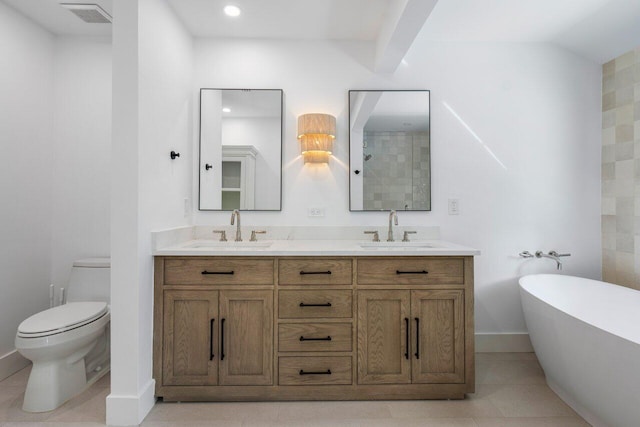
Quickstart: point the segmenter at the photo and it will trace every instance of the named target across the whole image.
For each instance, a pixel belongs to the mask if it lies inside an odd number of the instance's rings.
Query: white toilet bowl
[[[106,302],[71,302],[33,315],[20,324],[15,340],[15,347],[23,356],[32,361],[33,365],[25,393],[23,409],[28,412],[43,412],[53,410],[97,380],[109,370],[109,330],[110,312]]]

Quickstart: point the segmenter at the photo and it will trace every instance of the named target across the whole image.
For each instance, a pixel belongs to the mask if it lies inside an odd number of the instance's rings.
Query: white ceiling
[[[440,0],[434,9],[423,30],[421,36],[428,40],[447,41],[490,42],[550,42],[566,48],[596,62],[603,63],[625,52],[640,46],[640,0]]]
[[[77,3],[81,4],[91,3],[100,5],[109,15],[113,16],[113,0],[107,0],[4,0],[0,0],[27,16],[46,29],[56,35],[63,35],[78,36],[82,35],[95,36],[111,36],[111,24],[92,24],[86,23],[68,10],[60,6],[59,3]]]
[[[232,37],[278,39],[326,39],[375,40],[391,0],[172,0],[168,0],[175,12],[195,37]],[[223,7],[227,4],[234,4],[240,7],[243,13],[237,18],[228,17],[223,12]]]
[[[227,0],[167,0],[177,15],[195,37],[212,37],[286,39],[330,39],[379,41],[382,33],[390,27],[402,28],[397,11],[404,8],[406,14],[414,15],[410,7],[427,8],[437,2],[432,12],[421,15],[419,19],[427,19],[420,35],[422,39],[442,41],[490,42],[547,42],[559,45],[595,61],[602,63],[640,45],[640,0]],[[62,0],[0,0],[20,11],[53,33],[63,35],[108,35],[112,32],[110,24],[87,24],[57,4]],[[221,8],[228,3],[237,4],[242,10],[241,16],[234,19],[224,15]],[[63,0],[66,2],[84,3],[95,2],[111,14],[113,0]]]

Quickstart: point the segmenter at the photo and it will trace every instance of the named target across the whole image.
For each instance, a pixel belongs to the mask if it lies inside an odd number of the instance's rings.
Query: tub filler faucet
[[[562,263],[560,259],[562,257],[567,257],[572,255],[568,253],[562,254],[560,254],[554,250],[553,250],[546,254],[541,251],[539,251],[535,252],[536,259],[537,258],[549,258],[553,260],[557,263],[557,270],[562,270]]]

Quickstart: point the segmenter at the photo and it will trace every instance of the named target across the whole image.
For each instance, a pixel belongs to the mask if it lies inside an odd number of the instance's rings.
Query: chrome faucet
[[[392,218],[396,220],[394,222],[397,227],[398,223],[398,220],[396,210],[391,209],[389,216],[389,224],[388,237],[387,241],[390,242],[394,242]]]
[[[237,223],[236,236],[235,240],[236,242],[240,242],[242,241],[241,234],[241,230],[240,226],[241,224],[240,217],[240,213],[238,209],[234,209],[231,216],[231,225],[234,225],[234,220],[237,216]]]
[[[559,254],[555,251],[551,251],[547,254],[546,254],[541,251],[536,251],[534,255],[538,258],[549,258],[557,262],[557,270],[562,270],[562,263],[560,259],[560,257],[570,256],[570,254]]]

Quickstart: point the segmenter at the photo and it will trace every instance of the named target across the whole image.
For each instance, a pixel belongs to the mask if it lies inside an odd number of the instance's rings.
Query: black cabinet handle
[[[408,361],[409,357],[409,318],[405,318],[405,342],[406,348],[405,357]]]
[[[420,341],[419,322],[419,318],[415,318],[416,326],[416,354],[415,352],[416,359],[419,359],[420,357],[419,345]]]
[[[201,272],[202,275],[234,275],[234,271],[213,272],[206,270]]]
[[[330,275],[333,273],[329,270],[327,271],[311,271],[313,272],[300,271],[300,275]]]
[[[299,375],[330,375],[332,374],[330,369],[329,369],[326,371],[309,371],[305,372],[305,371],[301,369],[299,372]]]
[[[303,336],[300,336],[300,341],[330,341],[332,340],[331,336],[324,337],[320,338],[307,338]]]
[[[299,306],[302,307],[330,307],[333,305],[329,302],[327,303],[313,304],[307,304],[303,302],[300,302]]]
[[[224,328],[225,320],[223,317],[221,320],[220,345],[221,345],[221,351],[220,360],[224,360],[225,356],[224,349]]]
[[[214,167],[210,164],[205,164],[205,168],[207,171],[213,168]]]
[[[210,321],[210,361],[213,360],[214,356],[213,344],[214,338],[213,336],[214,332],[214,324],[215,320],[213,317]]]
[[[428,274],[428,271],[423,270],[421,271],[403,271],[397,270],[396,273],[397,275],[406,274]]]

